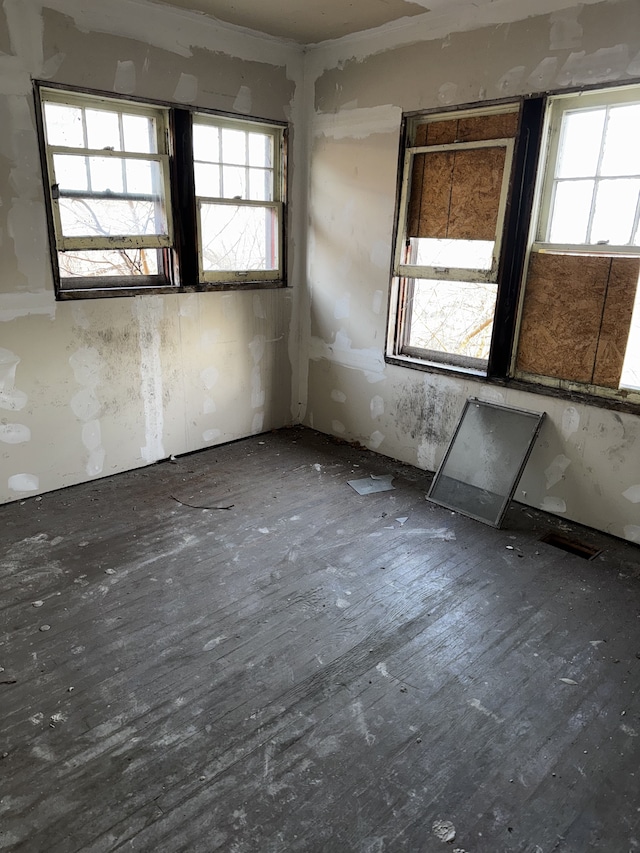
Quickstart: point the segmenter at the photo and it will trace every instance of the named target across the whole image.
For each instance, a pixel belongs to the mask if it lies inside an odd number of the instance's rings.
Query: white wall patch
[[[546,496],[541,503],[539,507],[541,510],[553,513],[562,513],[566,512],[566,502],[562,499],[558,497]]]
[[[31,430],[25,425],[17,423],[8,423],[6,424],[0,424],[0,441],[9,444],[17,444],[26,442],[31,439]]]
[[[173,100],[179,103],[191,104],[197,99],[198,89],[198,79],[193,75],[181,72],[178,82],[174,91]]]
[[[334,419],[331,423],[332,430],[337,433],[341,434],[345,433],[346,429],[345,425],[341,421]]]
[[[633,485],[626,490],[622,493],[624,497],[628,500],[633,503],[640,503],[640,485]]]
[[[8,478],[8,489],[15,492],[28,492],[37,491],[39,488],[39,477],[35,475],[26,473],[14,474]]]
[[[205,388],[209,390],[215,386],[219,378],[219,372],[217,368],[213,366],[209,366],[199,373]]]
[[[633,542],[640,543],[640,525],[627,525],[623,527],[624,538]]]
[[[56,311],[56,304],[53,291],[43,291],[39,292],[21,292],[0,294],[0,321],[11,321],[18,318],[33,315],[47,315],[53,321]]]
[[[375,240],[371,248],[370,255],[371,261],[375,266],[388,272],[390,268],[391,256],[391,247],[389,242],[385,240]]]
[[[577,431],[580,425],[580,414],[575,407],[569,406],[564,411],[562,415],[562,421],[561,426],[562,434],[565,439],[566,440]]]
[[[136,69],[133,60],[118,60],[117,63],[114,84],[114,91],[121,94],[134,94],[136,87]]]
[[[359,349],[353,349],[351,341],[343,330],[336,332],[334,344],[329,344],[315,336],[311,336],[309,350],[311,360],[319,360],[323,358],[347,368],[363,371],[368,381],[373,383],[385,380],[385,366],[383,352],[377,348]]]
[[[222,435],[221,430],[213,428],[207,430],[203,432],[202,437],[205,442],[211,442],[218,438]]]
[[[345,139],[363,139],[373,134],[380,133],[397,133],[401,125],[402,113],[400,107],[388,104],[373,107],[350,109],[343,109],[336,113],[316,113],[312,122],[314,135],[332,138],[336,140]]]
[[[233,111],[247,115],[251,113],[252,107],[252,93],[250,88],[243,84],[239,89],[238,93],[234,101],[233,106]]]
[[[254,416],[252,420],[252,425],[251,430],[253,434],[256,434],[262,432],[264,425],[264,412],[257,412]]]
[[[545,470],[546,486],[547,490],[551,488],[563,479],[564,473],[571,463],[571,460],[566,456],[560,453]]]
[[[26,405],[27,399],[27,395],[23,392],[15,389],[15,384],[16,368],[20,361],[19,357],[9,350],[0,347],[0,408],[11,411],[21,410]]]
[[[148,464],[165,457],[163,445],[164,415],[163,398],[163,382],[161,356],[161,343],[159,326],[164,314],[164,304],[161,298],[151,296],[135,298],[132,311],[138,322],[138,333],[140,356],[141,395],[144,413],[146,443],[141,449],[141,456]]]
[[[345,293],[342,297],[337,300],[334,305],[334,318],[338,320],[348,318],[350,315],[350,293]]]
[[[381,396],[377,395],[371,399],[370,404],[371,417],[374,419],[383,416],[385,408],[384,404],[384,400]]]
[[[339,403],[345,403],[347,398],[345,393],[334,388],[331,392],[331,399]]]
[[[377,450],[385,439],[385,437],[380,431],[376,430],[377,431],[372,432],[368,442],[367,443],[369,448],[373,450]]]
[[[550,50],[560,50],[577,48],[581,46],[583,34],[583,28],[578,19],[581,11],[581,7],[557,11],[551,15]]]
[[[437,97],[438,101],[441,105],[448,106],[454,103],[456,99],[458,90],[457,84],[450,82],[446,82],[439,87]]]

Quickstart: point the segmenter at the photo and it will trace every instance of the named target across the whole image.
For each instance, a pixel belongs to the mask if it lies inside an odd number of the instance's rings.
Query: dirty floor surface
[[[1,508],[0,850],[58,853],[111,851],[269,853],[440,853],[526,853],[623,853],[640,850],[640,549],[514,505],[499,531],[426,502],[427,474],[297,428],[261,436]],[[539,541],[551,529],[605,549],[591,562]],[[395,490],[360,496],[346,483],[392,473]]]

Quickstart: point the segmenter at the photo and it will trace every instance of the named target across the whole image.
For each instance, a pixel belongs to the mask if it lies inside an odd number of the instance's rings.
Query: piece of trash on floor
[[[51,626],[47,624],[42,624],[39,629],[41,632],[45,632],[50,630]]]
[[[320,472],[321,472],[322,468],[322,466],[318,463],[314,463],[313,467],[315,471]]]
[[[594,648],[601,644],[605,642],[604,640],[593,640],[588,642],[594,647]]]
[[[418,529],[412,529],[411,534],[427,539],[447,541],[456,541],[456,536],[454,531],[448,528],[420,528]]]
[[[111,575],[115,575],[117,571],[112,568],[109,568],[105,570],[105,574]]]
[[[578,682],[572,679],[568,678],[560,678],[559,680],[564,683],[568,685],[575,686],[577,686]]]
[[[395,519],[401,526],[405,524],[408,520],[408,517],[400,517]]]
[[[44,601],[42,600],[37,600],[33,602],[32,601],[32,606],[38,608],[44,605]]]
[[[371,474],[369,478],[346,481],[359,495],[364,495],[391,490],[396,489],[392,484],[393,474],[385,475],[377,475]]]
[[[456,835],[455,825],[452,822],[444,820],[436,820],[432,826],[432,830],[435,836],[442,842],[454,842]]]
[[[505,546],[507,550],[514,550],[514,546],[510,545],[506,545],[508,546]]]
[[[171,454],[169,458],[169,461],[175,463],[177,462],[175,455]]]

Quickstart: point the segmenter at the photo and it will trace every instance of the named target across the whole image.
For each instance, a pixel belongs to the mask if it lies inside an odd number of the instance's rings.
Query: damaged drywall
[[[299,46],[237,30],[197,15],[137,0],[116,0],[107,4],[89,4],[76,0],[4,0],[0,14],[0,82],[0,501],[14,500],[287,424],[291,421],[292,387],[298,387],[297,362],[291,359],[298,333],[290,289],[197,293],[55,302],[31,79],[40,80],[284,121],[298,112],[303,54]],[[289,250],[290,280],[302,270],[300,227],[292,218]],[[295,176],[298,140],[290,132],[289,173]]]
[[[536,5],[538,14],[530,16],[531,4],[503,3],[480,4],[460,21],[446,4],[439,4],[429,29],[425,18],[417,18],[413,27],[400,24],[311,49],[306,65],[307,85],[313,87],[308,109],[310,176],[308,253],[310,314],[304,342],[309,356],[307,423],[393,457],[433,471],[441,460],[466,399],[470,396],[548,414],[516,495],[518,500],[637,542],[640,523],[636,487],[640,480],[640,417],[542,395],[517,391],[457,377],[428,373],[384,362],[393,225],[396,197],[401,113],[598,82],[622,82],[639,75],[640,7],[631,0],[574,4],[550,1]]]

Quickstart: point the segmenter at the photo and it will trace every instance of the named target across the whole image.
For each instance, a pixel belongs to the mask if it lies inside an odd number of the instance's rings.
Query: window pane
[[[603,180],[599,182],[596,192],[596,202],[590,243],[599,243],[606,242],[613,245],[626,245],[632,243],[632,233],[640,188],[640,180],[617,179],[619,180]]]
[[[238,198],[247,199],[246,168],[224,166],[222,178],[223,180],[222,193],[222,197],[227,198]]]
[[[54,154],[53,159],[54,163],[55,179],[59,186],[61,191],[67,190],[86,191],[89,189],[88,182],[88,172],[87,170],[89,158],[73,155],[64,155]]]
[[[82,120],[82,109],[59,104],[45,103],[44,108],[47,139],[49,145],[56,145],[81,148],[85,147],[84,134]]]
[[[263,270],[276,270],[278,266],[278,235],[276,210],[269,208],[265,208],[215,204],[203,204],[201,208],[201,224],[203,264],[204,271]]]
[[[408,263],[423,266],[430,266],[448,268],[461,268],[481,270],[489,270],[492,266],[494,241],[486,241],[423,238],[410,238],[411,257]]]
[[[118,151],[121,150],[121,145],[118,113],[104,110],[94,110],[88,109],[84,111],[87,128],[87,135],[88,147],[96,149],[103,149],[107,148]]]
[[[226,128],[222,128],[222,162],[229,164],[238,164],[243,165],[246,163],[247,151],[247,134],[243,131],[234,130]]]
[[[248,137],[249,145],[249,165],[256,167],[271,167],[273,164],[273,141],[271,135],[253,133],[249,133]]]
[[[584,244],[587,239],[587,232],[594,186],[594,181],[590,180],[558,182],[555,189],[555,195],[549,230],[549,241],[554,243],[575,244]]]
[[[258,201],[269,201],[273,200],[273,175],[272,171],[263,169],[249,169],[249,175],[250,187],[249,198]]]
[[[155,120],[144,116],[130,115],[122,115],[124,142],[126,151],[141,153],[157,153],[157,144]]]
[[[561,178],[578,177],[590,177],[595,176],[599,157],[606,110],[602,109],[578,111],[566,113],[563,119],[560,145],[556,172],[556,176]]]
[[[123,160],[125,165],[126,175],[126,191],[133,194],[152,195],[161,196],[160,179],[160,165],[157,161],[131,160]]]
[[[212,162],[220,162],[219,139],[219,128],[208,125],[194,123],[193,128],[193,140],[194,158],[198,160]]]
[[[220,197],[220,166],[201,163],[194,163],[196,194],[200,196]]]
[[[484,360],[488,359],[498,286],[491,283],[470,283],[420,279],[414,281],[414,293],[411,307],[410,346],[461,356]]]
[[[611,108],[607,127],[601,173],[608,176],[623,175],[640,175],[640,150],[638,144],[638,139],[640,135],[640,105],[635,104]]]
[[[123,249],[121,250],[94,250],[66,252],[58,252],[58,258],[61,276],[65,278],[85,277],[158,275],[158,250],[148,249]]]
[[[67,237],[96,236],[167,235],[166,217],[161,204],[150,201],[138,201],[97,198],[61,198],[59,205],[63,235]]]

